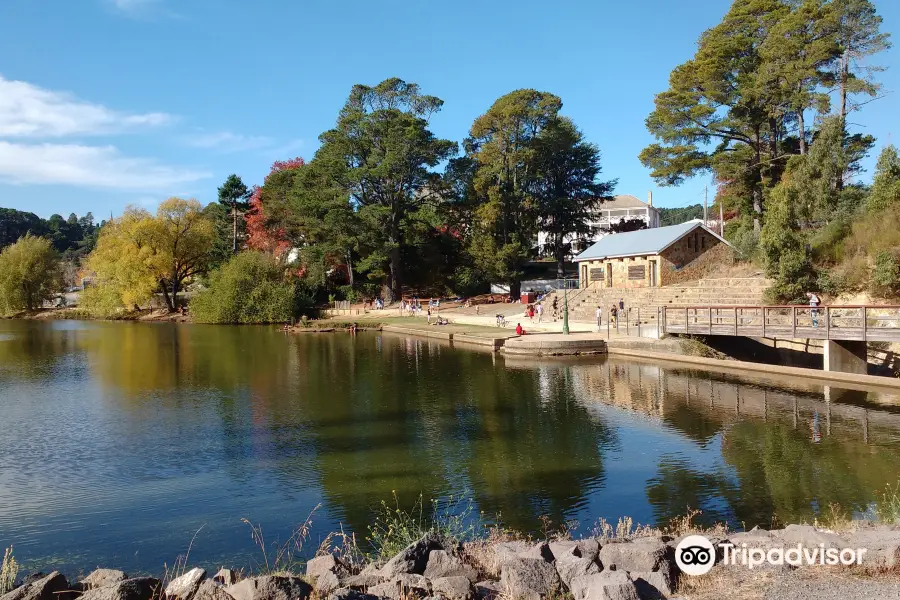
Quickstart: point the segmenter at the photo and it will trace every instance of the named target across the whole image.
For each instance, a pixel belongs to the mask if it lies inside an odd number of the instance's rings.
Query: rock
[[[331,571],[327,571],[315,578],[314,586],[320,595],[326,595],[335,590],[342,587],[341,581],[335,573]]]
[[[429,555],[428,561],[424,572],[424,576],[432,580],[443,577],[464,576],[473,582],[477,580],[477,570],[466,564],[456,557],[443,550],[432,550]]]
[[[818,530],[814,527],[809,525],[799,525],[793,524],[787,526],[784,530],[771,532],[789,545],[801,544],[805,547],[816,547],[823,543],[826,548],[844,548],[848,547],[847,541],[833,533]]]
[[[21,586],[1,596],[0,600],[67,600],[74,597],[74,593],[70,592],[68,583],[66,579],[61,573],[55,571],[50,574]]]
[[[609,543],[603,545],[599,552],[599,559],[605,569],[613,569],[620,571],[639,571],[643,572],[660,571],[671,573],[675,567],[674,558],[674,548],[659,540],[641,538],[631,542]]]
[[[415,574],[401,574],[390,581],[369,588],[369,593],[394,600],[407,600],[412,597],[425,598],[431,595],[431,587],[429,582],[424,576]]]
[[[518,557],[523,558],[531,558],[544,560],[545,562],[552,563],[554,560],[554,555],[551,551],[548,542],[540,542],[527,550],[519,553]]]
[[[900,531],[883,528],[875,528],[871,529],[861,529],[854,532],[849,536],[848,547],[856,549],[866,548],[867,552],[863,555],[862,564],[869,566],[880,566],[892,568],[900,564]]]
[[[329,571],[339,577],[344,577],[350,575],[350,568],[346,563],[337,557],[331,554],[319,556],[308,561],[306,565],[306,574],[312,578],[316,578]]]
[[[46,577],[48,575],[40,571],[28,574],[22,580],[21,586],[26,586],[36,582]]]
[[[468,577],[462,576],[449,576],[434,579],[431,581],[432,589],[434,594],[440,594],[449,600],[472,600],[474,596],[474,590]]]
[[[237,583],[237,574],[233,570],[225,568],[221,568],[213,577],[213,581],[221,584],[227,586]]]
[[[312,589],[310,585],[298,577],[284,576],[263,576],[259,577],[246,579],[224,589],[237,600],[304,600],[310,596]]]
[[[118,570],[108,569],[96,569],[85,578],[81,582],[85,590],[112,585],[124,581],[129,577],[123,572]]]
[[[575,600],[639,600],[637,589],[630,576],[625,571],[612,571],[606,570],[598,574],[584,576],[574,579],[571,591]]]
[[[176,598],[180,600],[190,600],[196,592],[202,581],[206,579],[206,571],[201,568],[195,568],[171,581],[165,589],[165,596],[172,598]]]
[[[639,597],[643,600],[663,600],[669,597],[672,593],[672,585],[668,577],[660,570],[655,572],[631,572],[630,574],[638,593]]]
[[[432,550],[443,549],[440,538],[433,534],[427,534],[419,540],[411,544],[387,562],[379,572],[384,578],[389,580],[403,573],[422,574],[426,567],[429,555]]]
[[[499,597],[502,592],[502,588],[498,582],[490,581],[483,581],[475,584],[474,589],[476,597],[482,600],[493,600]]]
[[[554,558],[558,559],[560,555],[567,554],[571,554],[575,550],[574,556],[589,558],[592,560],[596,560],[599,554],[600,544],[595,538],[587,538],[577,540],[559,540],[548,543]]]
[[[357,589],[366,589],[383,583],[386,580],[381,575],[372,573],[367,574],[361,573],[358,575],[345,577],[340,579],[341,587]]]
[[[598,574],[602,571],[600,567],[593,559],[586,557],[579,557],[574,554],[578,549],[573,548],[573,553],[560,555],[555,562],[555,566],[562,582],[567,588],[571,588],[572,580],[578,577],[589,575]]]
[[[150,577],[128,579],[103,587],[93,588],[82,595],[79,600],[150,600],[157,597],[162,588],[160,580]]]
[[[501,572],[501,585],[505,593],[514,598],[533,599],[560,594],[562,590],[561,581],[555,567],[550,563],[541,558],[516,558],[503,564]]]
[[[378,596],[376,596],[362,592],[349,588],[341,588],[328,595],[327,600],[379,600]]]
[[[204,580],[199,586],[193,597],[193,600],[234,600],[232,596],[226,592],[224,588],[219,585],[213,580]]]

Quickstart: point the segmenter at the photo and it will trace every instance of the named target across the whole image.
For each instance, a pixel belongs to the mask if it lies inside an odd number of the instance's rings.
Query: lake
[[[816,383],[765,381],[668,365],[599,358],[561,360],[515,359],[436,341],[379,333],[285,334],[275,328],[67,321],[5,321],[0,329],[0,548],[14,543],[16,556],[30,568],[58,568],[72,575],[100,566],[158,574],[192,543],[191,564],[249,566],[260,557],[243,517],[262,527],[267,540],[285,539],[316,505],[309,552],[327,532],[342,527],[364,539],[379,503],[396,497],[407,508],[422,494],[426,501],[463,498],[488,518],[530,533],[540,531],[542,515],[587,534],[601,517],[613,522],[626,515],[643,524],[660,525],[692,508],[703,509],[702,521],[725,521],[738,528],[811,520],[835,504],[859,515],[870,511],[878,493],[900,476],[900,399],[886,394],[826,388]]]

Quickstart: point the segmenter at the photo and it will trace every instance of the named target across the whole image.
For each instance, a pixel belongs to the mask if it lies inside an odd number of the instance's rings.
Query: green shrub
[[[271,256],[260,252],[248,251],[236,255],[211,274],[209,288],[201,292],[190,302],[190,309],[196,322],[243,324],[288,322],[294,314],[296,285],[287,279],[284,268]]]
[[[757,261],[759,258],[759,236],[758,232],[754,231],[752,222],[741,220],[734,224],[730,223],[726,225],[726,239],[731,243],[734,248],[735,254],[738,259],[746,262]]]
[[[898,260],[897,253],[885,250],[876,255],[874,270],[872,276],[872,287],[875,294],[881,296],[893,296],[900,292],[900,260]]]
[[[85,311],[90,315],[97,318],[111,318],[123,312],[124,310],[122,305],[121,294],[118,288],[112,284],[103,284],[95,286],[89,286],[82,292],[80,300],[79,307]]]
[[[382,500],[373,523],[369,528],[369,534],[366,539],[373,552],[371,559],[390,559],[406,547],[428,533],[433,533],[451,543],[470,541],[477,538],[484,525],[479,515],[475,515],[472,500],[451,497],[444,503],[432,500],[429,515],[421,493],[410,511],[402,509],[397,494],[393,493],[393,506]]]

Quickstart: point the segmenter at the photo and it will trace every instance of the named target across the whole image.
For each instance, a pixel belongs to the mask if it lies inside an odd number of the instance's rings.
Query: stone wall
[[[665,250],[661,255],[661,262],[660,273],[661,285],[668,285],[690,281],[694,281],[716,273],[722,267],[731,266],[734,262],[733,252],[730,246],[721,242],[718,238],[706,231],[698,228]]]
[[[659,257],[653,256],[637,256],[631,257],[611,258],[580,262],[579,267],[579,272],[582,282],[586,274],[588,285],[603,288],[629,289],[649,287],[651,282],[651,269],[659,269]],[[612,274],[612,286],[607,285],[608,279],[608,272],[611,268]]]

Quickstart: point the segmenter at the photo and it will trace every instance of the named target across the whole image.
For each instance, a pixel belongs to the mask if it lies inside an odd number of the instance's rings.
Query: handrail
[[[806,304],[780,305],[714,305],[705,304],[701,305],[670,305],[669,308],[686,309],[706,309],[710,308],[717,309],[735,309],[773,309],[816,308],[821,309],[825,308],[836,309],[900,309],[900,305],[838,305],[822,304],[817,306],[813,306]]]

